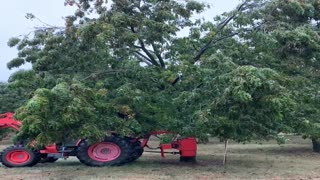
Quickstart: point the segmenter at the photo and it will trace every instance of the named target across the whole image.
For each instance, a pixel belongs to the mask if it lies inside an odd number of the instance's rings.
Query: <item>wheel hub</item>
[[[120,147],[116,144],[109,142],[102,142],[91,145],[90,148],[89,146],[88,153],[89,157],[97,161],[104,162],[112,161],[116,159],[120,156],[121,152],[121,151]]]
[[[112,151],[108,148],[105,148],[101,150],[101,154],[110,154],[111,152]]]
[[[6,155],[6,159],[11,163],[16,164],[21,164],[27,162],[30,158],[30,154],[28,152],[21,150],[17,150],[10,152]]]

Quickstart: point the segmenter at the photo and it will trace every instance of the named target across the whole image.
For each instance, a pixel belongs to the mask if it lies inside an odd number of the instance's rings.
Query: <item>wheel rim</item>
[[[6,160],[12,164],[17,164],[15,165],[23,164],[29,161],[31,157],[29,152],[28,152],[24,150],[16,150],[9,152],[6,156]]]
[[[120,156],[121,152],[121,150],[119,146],[113,143],[109,142],[101,142],[90,146],[88,150],[88,153],[89,157],[97,161],[103,162],[107,162],[112,161],[116,159]]]

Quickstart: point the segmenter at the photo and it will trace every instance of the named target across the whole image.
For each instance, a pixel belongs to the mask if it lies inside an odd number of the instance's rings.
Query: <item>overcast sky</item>
[[[35,15],[40,19],[49,24],[54,25],[60,26],[64,24],[63,17],[74,13],[74,8],[64,6],[64,0],[26,0],[28,1],[20,0],[11,0],[9,1],[4,1],[0,7],[1,26],[0,31],[0,82],[7,81],[8,77],[17,69],[8,70],[6,65],[8,61],[16,57],[17,51],[15,48],[9,48],[7,45],[8,38],[12,37],[27,34],[34,29],[33,27],[41,25],[39,22],[34,21],[30,21],[25,18],[26,13],[31,13]],[[203,15],[208,19],[210,19],[216,15],[229,10],[234,9],[241,0],[198,0],[200,1],[208,3],[211,5],[211,9]],[[23,69],[32,67],[30,65],[26,65],[20,68]]]

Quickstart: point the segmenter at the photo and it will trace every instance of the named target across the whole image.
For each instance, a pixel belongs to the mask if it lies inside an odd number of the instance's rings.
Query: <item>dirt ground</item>
[[[291,137],[288,143],[280,146],[273,142],[265,142],[261,144],[243,144],[231,143],[229,147],[228,162],[226,167],[222,166],[224,145],[216,140],[212,140],[207,144],[201,144],[198,149],[197,164],[180,163],[178,155],[167,155],[165,159],[162,159],[159,154],[149,153],[144,153],[142,157],[133,163],[117,167],[89,167],[82,164],[75,158],[70,158],[66,160],[61,159],[54,163],[46,164],[37,164],[36,166],[28,168],[12,168],[0,167],[0,179],[16,180],[53,179],[61,180],[78,179],[82,180],[109,179],[126,179],[130,180],[139,179],[176,179],[191,180],[196,179],[200,180],[218,179],[227,180],[240,179],[287,180],[299,180],[320,179],[320,154],[313,153],[310,140],[304,140],[299,137]],[[7,145],[1,145],[0,149],[4,149]]]

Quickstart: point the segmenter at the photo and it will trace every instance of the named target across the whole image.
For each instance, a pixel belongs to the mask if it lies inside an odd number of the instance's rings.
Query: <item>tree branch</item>
[[[147,50],[143,41],[139,38],[139,42],[141,46],[141,48],[145,54],[149,57],[150,61],[153,65],[160,66],[158,62],[157,62],[152,54]]]
[[[147,61],[150,61],[153,65],[160,66],[158,62],[155,60],[154,56],[150,53],[148,49],[146,49],[145,45],[142,39],[140,38],[138,38],[138,39],[140,46],[139,48],[141,48],[143,52],[147,55],[149,60]],[[130,26],[131,31],[134,33],[136,33],[136,32],[133,26]]]
[[[241,32],[235,32],[237,33],[233,33],[226,36],[221,37],[217,39],[216,38],[212,38],[209,42],[202,47],[194,57],[192,61],[193,65],[194,64],[198,61],[199,61],[203,54],[210,48],[214,46],[214,44],[218,43],[218,42],[223,40],[234,36],[239,34]],[[248,2],[243,2],[236,10],[236,12],[231,16],[227,18],[222,22],[218,25],[218,30],[217,34],[221,33],[221,32],[232,20],[236,18],[237,14],[237,13],[241,12],[247,3]],[[174,86],[180,79],[180,77],[177,77],[171,84]]]
[[[248,3],[246,2],[243,3],[237,8],[236,13],[235,13],[231,16],[227,18],[222,22],[218,25],[218,30],[221,31],[228,23],[229,25],[229,22],[235,18],[238,12],[241,12],[243,7]]]
[[[217,39],[213,39],[203,47],[200,50],[194,58],[193,57],[193,62],[192,62],[193,64],[196,63],[207,50],[212,47],[217,43],[223,40],[237,35],[241,33],[240,32],[236,32],[231,34],[230,34],[226,36],[221,37]]]
[[[160,63],[161,67],[165,68],[165,64],[163,59],[158,49],[156,48],[154,43],[151,43],[152,47],[154,51],[154,53],[157,57]]]
[[[141,46],[133,45],[133,47],[141,49],[143,48]]]
[[[244,7],[247,3],[248,2],[244,2],[238,7],[235,13],[231,16],[227,18],[222,22],[218,25],[218,30],[217,34],[221,32],[231,21],[232,20],[236,17],[238,12],[241,12]],[[214,44],[220,41],[221,40],[217,40],[214,38],[206,44],[201,48],[193,59],[193,64],[200,60],[201,56]],[[235,35],[236,34],[230,35],[226,37],[231,37]],[[219,39],[221,39],[220,37]],[[225,39],[224,37],[223,39]]]
[[[139,51],[135,51],[137,52],[134,52],[136,57],[141,61],[145,63],[150,66],[152,65],[152,64],[151,60],[140,52]]]
[[[213,47],[214,44],[218,43],[218,42],[231,37],[235,36],[240,34],[240,32],[237,32],[230,34],[226,36],[219,38],[214,41],[213,42],[211,46],[209,47]]]

